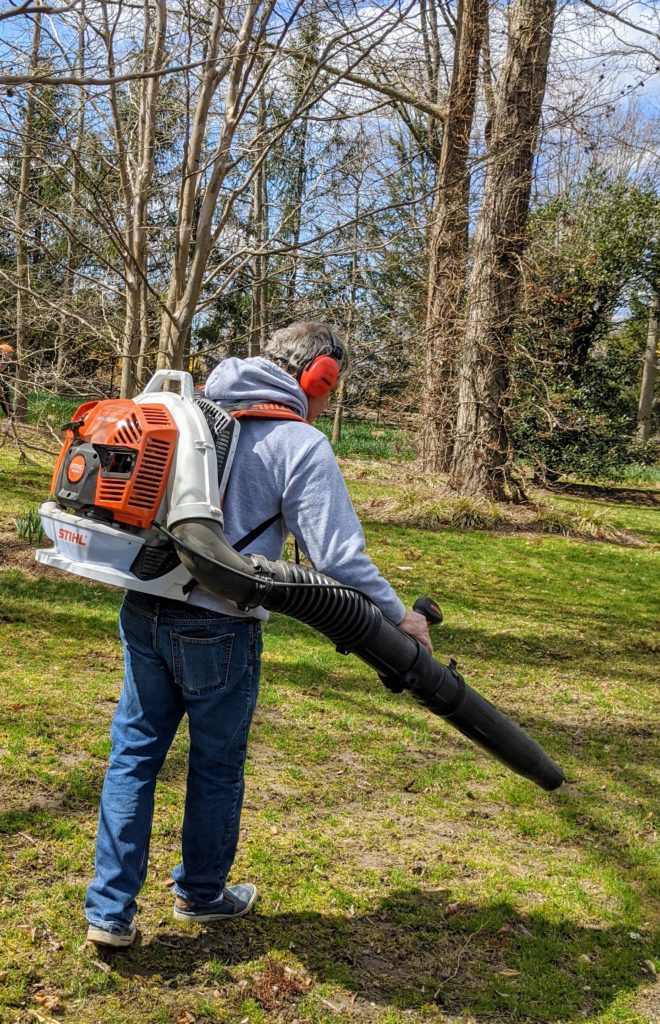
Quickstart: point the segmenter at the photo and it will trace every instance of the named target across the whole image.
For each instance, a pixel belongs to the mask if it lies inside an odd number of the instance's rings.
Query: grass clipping
[[[482,498],[443,495],[415,490],[395,495],[386,499],[373,501],[361,511],[371,520],[395,523],[401,526],[429,530],[445,527],[467,530],[509,530],[539,532],[583,539],[591,539],[637,545],[642,542],[638,538],[612,526],[604,513],[582,505],[569,507],[549,500],[537,500],[524,505],[502,504]]]

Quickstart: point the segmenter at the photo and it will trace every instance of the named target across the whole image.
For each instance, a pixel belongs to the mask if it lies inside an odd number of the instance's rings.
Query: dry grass
[[[393,522],[403,526],[432,530],[442,526],[449,526],[460,529],[495,529],[505,522],[504,512],[496,503],[480,499],[474,499],[461,496],[454,498],[434,493],[407,490],[386,499],[374,502],[368,512],[369,518],[379,521]]]
[[[393,523],[408,528],[433,530],[444,527],[468,530],[489,530],[549,533],[579,539],[591,539],[633,545],[645,544],[643,540],[634,534],[615,527],[609,520],[606,511],[583,505],[568,506],[546,498],[535,499],[524,505],[499,503],[480,498],[442,494],[438,488],[425,489],[409,487],[386,498],[374,499],[360,508],[361,514],[374,521]]]

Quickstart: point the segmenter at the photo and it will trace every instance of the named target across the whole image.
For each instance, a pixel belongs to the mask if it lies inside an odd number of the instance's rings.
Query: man
[[[243,795],[243,773],[249,729],[257,697],[261,647],[260,622],[268,616],[262,608],[243,614],[231,603],[196,586],[186,604],[128,591],[120,612],[120,626],[125,662],[124,685],[112,727],[112,751],[101,797],[95,877],[87,891],[88,939],[106,946],[129,946],[135,938],[135,898],[146,877],[156,778],[184,713],[189,719],[190,751],[182,841],[182,862],[173,870],[176,918],[205,922],[231,919],[248,913],[257,895],[254,884],[225,884],[236,852]],[[393,622],[431,649],[426,618],[407,610],[364,552],[364,537],[328,440],[310,424],[327,408],[331,388],[348,366],[347,349],[327,324],[304,321],[274,333],[261,358],[224,360],[212,373],[206,385],[206,397],[242,410],[241,430],[224,506],[226,538],[235,545],[250,539],[245,551],[276,560],[290,531],[318,570],[366,593]],[[253,407],[260,403],[274,404],[285,418],[271,418]]]
[[[0,345],[0,406],[6,418],[11,418],[13,411],[10,388],[7,378],[14,363],[14,350],[11,345],[4,343]]]

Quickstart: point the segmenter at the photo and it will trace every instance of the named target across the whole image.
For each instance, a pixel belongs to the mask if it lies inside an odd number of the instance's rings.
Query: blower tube
[[[234,601],[242,609],[260,606],[293,617],[321,632],[331,640],[341,654],[353,653],[376,671],[385,685],[394,692],[408,690],[419,704],[451,723],[456,729],[514,771],[548,791],[558,788],[564,780],[563,771],[527,733],[471,688],[459,674],[453,661],[447,667],[435,660],[424,647],[385,618],[377,607],[361,592],[341,585],[318,571],[283,561],[271,561],[259,555],[242,556],[229,545],[218,523],[207,519],[191,519],[177,522],[170,530],[161,529],[175,544],[180,559],[190,573],[206,590]]]

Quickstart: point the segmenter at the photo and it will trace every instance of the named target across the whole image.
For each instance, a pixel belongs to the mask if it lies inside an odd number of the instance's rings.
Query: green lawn
[[[363,1022],[526,1022],[648,1024],[658,1020],[657,953],[658,862],[653,819],[658,785],[657,620],[657,509],[628,502],[605,503],[613,524],[637,532],[646,544],[635,547],[536,535],[414,530],[366,522],[369,551],[408,603],[424,592],[440,600],[447,623],[435,633],[438,654],[456,656],[468,681],[533,733],[565,768],[570,783],[548,795],[500,766],[404,696],[393,696],[357,659],[340,657],[326,640],[290,619],[275,617],[268,623],[261,697],[251,741],[242,840],[233,880],[254,880],[262,894],[253,914],[242,922],[207,928],[173,922],[167,873],[176,862],[186,764],[185,734],[178,736],[159,783],[149,879],[140,899],[140,945],[108,957],[85,945],[82,901],[91,870],[97,802],[109,746],[107,733],[122,678],[116,631],[118,592],[37,570],[8,543],[0,583],[0,678],[3,724],[0,739],[0,1021],[64,1020],[76,1024],[227,1024]],[[35,506],[48,491],[49,468],[19,465],[6,445],[0,455],[0,541],[8,541],[13,516]],[[379,487],[360,469],[351,485],[359,503]]]

